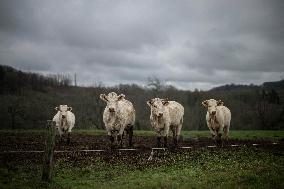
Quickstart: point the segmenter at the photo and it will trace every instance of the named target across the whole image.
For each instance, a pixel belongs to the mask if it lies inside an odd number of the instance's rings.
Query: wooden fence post
[[[45,146],[44,160],[43,165],[42,180],[47,182],[51,182],[54,163],[54,156],[55,140],[56,130],[55,126],[55,122],[51,120],[47,120],[47,125],[46,123],[47,130]]]

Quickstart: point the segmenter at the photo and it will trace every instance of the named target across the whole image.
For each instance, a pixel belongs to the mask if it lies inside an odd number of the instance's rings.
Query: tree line
[[[201,91],[197,90],[193,91],[179,90],[172,86],[166,85],[157,78],[150,78],[147,82],[146,87],[142,87],[135,84],[129,85],[125,85],[121,84],[113,87],[107,87],[100,85],[89,87],[83,87],[71,86],[72,81],[68,75],[60,75],[44,76],[33,73],[27,73],[19,71],[7,66],[0,66],[0,80],[1,86],[0,97],[0,116],[1,128],[44,128],[47,119],[52,119],[56,112],[54,108],[61,104],[66,104],[72,106],[76,119],[76,128],[89,128],[104,129],[102,118],[102,114],[106,104],[98,98],[101,93],[107,94],[112,91],[125,94],[127,99],[132,102],[136,110],[136,120],[135,129],[142,130],[151,130],[149,121],[150,109],[146,103],[147,100],[157,97],[166,98],[180,102],[185,107],[185,112],[183,130],[203,130],[207,129],[205,118],[206,110],[201,104],[202,101],[210,98],[221,99],[224,103],[232,111],[232,120],[231,129],[283,129],[284,121],[283,90],[284,92],[283,81],[266,86],[235,86],[231,85],[207,91]]]
[[[60,74],[56,74],[45,76],[34,73],[27,73],[20,71],[17,70],[9,66],[4,66],[0,65],[0,94],[6,93],[13,94],[18,94],[22,91],[32,90],[45,92],[43,91],[48,87],[55,87],[70,86],[72,82],[72,81],[69,75]]]

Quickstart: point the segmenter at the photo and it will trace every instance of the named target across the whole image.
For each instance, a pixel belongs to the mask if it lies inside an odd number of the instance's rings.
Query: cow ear
[[[153,103],[152,99],[147,101],[147,105],[150,107],[154,104]]]
[[[162,104],[165,106],[167,106],[169,103],[168,99],[162,99]]]
[[[68,107],[67,111],[68,109],[68,111],[72,111],[72,107]]]
[[[100,94],[100,99],[106,102],[108,101],[108,99],[106,95],[104,94]]]
[[[202,105],[207,108],[208,106],[208,101],[206,100],[202,102]]]
[[[118,101],[122,100],[126,97],[125,96],[124,94],[120,94],[118,97]]]
[[[55,107],[55,110],[58,111],[60,109],[57,107]]]
[[[218,100],[217,105],[218,106],[223,106],[224,102],[223,104],[222,100]]]

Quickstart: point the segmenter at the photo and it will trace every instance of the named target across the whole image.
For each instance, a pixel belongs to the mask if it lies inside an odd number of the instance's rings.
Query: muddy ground
[[[1,134],[0,137],[0,152],[11,151],[39,151],[45,149],[45,142],[46,136],[38,134],[23,133],[19,134],[11,134],[7,135]],[[67,144],[66,138],[63,138],[63,141],[60,142],[59,138],[60,137],[56,136],[56,145],[55,150],[66,150],[70,151],[87,150],[110,150],[110,145],[109,140],[107,136],[98,136],[78,134],[72,134],[70,144]],[[210,138],[204,137],[194,138],[184,137],[180,139],[179,146],[181,147],[190,146],[194,148],[198,148],[215,145],[214,141]],[[157,147],[156,141],[157,143],[156,137],[152,136],[133,136],[133,148],[144,150],[150,150],[154,147]],[[231,139],[226,143],[224,141],[224,147],[232,145],[252,146],[254,144],[258,144],[262,148],[268,148],[275,145],[273,141],[265,139],[249,140],[245,140]],[[277,147],[283,147],[284,141],[277,141]],[[128,148],[128,144],[127,139],[124,139],[123,148]],[[171,137],[168,139],[169,147],[171,147],[172,143],[172,139]]]
[[[57,159],[72,160],[72,162],[79,163],[91,161],[95,157],[101,157],[104,161],[113,162],[125,161],[134,163],[141,160],[147,160],[151,153],[152,147],[156,147],[156,138],[152,136],[134,136],[133,140],[135,151],[125,151],[111,150],[108,138],[105,136],[97,136],[78,134],[73,134],[71,138],[71,142],[68,146],[65,141],[61,143],[57,135],[56,140],[56,144],[55,151],[70,151],[67,153],[55,153],[55,158]],[[183,138],[180,142],[179,147],[191,146],[191,149],[180,149],[182,148],[175,149],[170,146],[166,151],[161,150],[159,151],[154,151],[156,157],[163,156],[167,156],[168,153],[186,153],[190,152],[192,156],[203,152],[201,150],[211,150],[215,152],[222,151],[228,151],[228,152],[237,150],[241,148],[246,148],[259,151],[262,150],[268,151],[282,156],[284,151],[284,141],[277,141],[277,144],[270,140],[259,139],[257,140],[243,140],[231,139],[223,147],[211,148],[207,146],[216,145],[212,139],[204,137],[200,138]],[[38,163],[42,162],[43,157],[43,153],[31,153],[27,152],[21,153],[9,153],[12,151],[43,151],[45,148],[45,140],[46,136],[38,134],[20,133],[22,134],[11,134],[7,135],[1,134],[0,139],[0,163],[8,164],[12,163]],[[79,150],[106,150],[102,152],[83,152]],[[124,147],[127,148],[127,141],[125,140]],[[168,143],[172,144],[172,139],[170,138]],[[234,147],[230,145],[239,145]]]

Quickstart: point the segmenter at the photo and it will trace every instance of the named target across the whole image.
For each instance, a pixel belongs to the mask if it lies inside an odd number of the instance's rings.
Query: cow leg
[[[161,147],[161,136],[158,136],[157,139],[157,147]]]
[[[122,144],[123,139],[122,141],[122,135],[118,134],[117,137],[119,147],[122,148],[123,146],[123,142]]]
[[[68,131],[68,135],[66,136],[68,136],[67,140],[67,144],[70,145],[71,137],[71,133],[72,127],[69,127],[67,133]]]
[[[215,134],[215,131],[214,130],[211,126],[210,122],[208,121],[206,121],[207,125],[207,127],[208,127],[212,137],[212,139]]]
[[[172,126],[171,128],[173,135],[173,144],[175,148],[177,145],[177,136],[176,127]]]
[[[229,130],[229,126],[225,126],[223,129],[224,135],[224,137],[226,145],[228,145],[228,136]]]
[[[211,135],[212,135],[212,140],[213,138],[214,145],[217,145],[217,140],[218,132],[215,128],[214,131],[212,128],[213,132]]]
[[[164,141],[164,147],[166,148],[168,145],[167,138],[169,137],[165,136],[163,137]]]
[[[229,127],[227,126],[226,125],[223,129],[224,135],[224,137],[227,141],[228,139]]]
[[[164,141],[164,147],[167,147],[168,146],[167,142],[168,144],[167,140],[170,127],[170,125],[165,124],[164,130],[163,130],[162,134]]]
[[[223,144],[222,135],[220,132],[218,135],[218,140],[219,146],[222,146],[223,148]]]
[[[111,148],[114,148],[114,137],[111,135],[109,135],[109,137]]]
[[[121,128],[118,133],[117,138],[119,147],[122,148],[123,146],[123,135],[125,128]]]
[[[222,141],[221,140],[222,134],[221,134],[219,129],[220,128],[216,129],[216,137],[215,135],[217,146],[220,146]]]
[[[58,127],[58,132],[60,137],[62,137],[63,133],[63,131],[59,128]]]
[[[63,141],[63,136],[62,138],[63,133],[61,129],[59,128],[58,127],[58,131],[60,139],[60,145]]]
[[[168,129],[166,132],[165,128],[162,133],[163,141],[164,142],[163,145],[165,147],[169,146],[168,145],[168,140],[167,142],[168,134]]]
[[[71,136],[71,132],[68,132],[67,140],[67,144],[70,145]]]
[[[133,126],[131,126],[133,125],[129,126],[128,131],[128,138],[129,142],[128,140],[129,144],[129,147],[132,147],[133,146],[132,142],[133,134]]]
[[[177,146],[178,146],[180,138],[181,128],[182,128],[182,124],[181,124],[177,126],[176,131],[176,136]]]
[[[214,131],[210,126],[209,128],[211,135],[212,139],[216,140],[215,139],[216,135],[215,129]]]
[[[114,146],[114,138],[111,131],[107,131],[107,134],[109,138],[111,147],[112,149]]]

